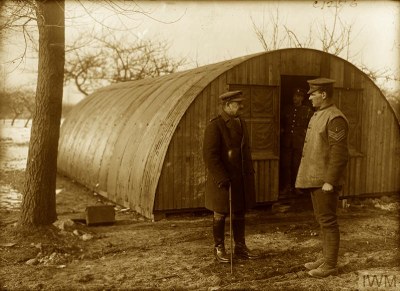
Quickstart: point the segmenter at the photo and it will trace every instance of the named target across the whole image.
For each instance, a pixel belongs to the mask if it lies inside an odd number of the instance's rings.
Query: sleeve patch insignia
[[[329,138],[331,138],[336,141],[340,141],[344,139],[346,135],[346,133],[345,129],[341,128],[335,128],[335,130],[328,130],[328,134]]]

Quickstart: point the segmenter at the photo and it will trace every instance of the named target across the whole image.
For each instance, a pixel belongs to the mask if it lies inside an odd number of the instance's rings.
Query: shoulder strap
[[[228,148],[232,148],[231,139],[229,135],[229,132],[222,117],[218,116],[219,118],[214,121],[217,122],[218,127],[221,134]]]

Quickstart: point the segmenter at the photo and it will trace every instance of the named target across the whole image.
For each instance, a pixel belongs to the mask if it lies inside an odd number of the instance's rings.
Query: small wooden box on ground
[[[114,206],[110,205],[94,205],[92,206],[87,206],[85,210],[86,216],[86,224],[91,226],[94,225],[109,224],[113,224],[115,221],[115,213]]]

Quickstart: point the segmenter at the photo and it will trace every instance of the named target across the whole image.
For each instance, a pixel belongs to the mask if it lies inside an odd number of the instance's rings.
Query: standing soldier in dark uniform
[[[229,263],[230,259],[226,252],[224,244],[225,226],[225,219],[229,212],[229,189],[231,186],[232,206],[232,226],[235,245],[234,251],[235,257],[247,259],[253,259],[258,257],[247,248],[245,241],[245,211],[255,205],[255,189],[254,170],[252,164],[247,128],[244,120],[239,117],[243,107],[242,91],[230,91],[219,96],[220,102],[220,114],[209,123],[205,131],[203,150],[204,160],[207,170],[207,175],[205,199],[205,204],[206,208],[214,212],[213,221],[214,253],[216,259],[220,262],[225,263]]]
[[[296,182],[296,187],[310,189],[312,201],[315,217],[321,228],[321,232],[323,251],[323,258],[305,264],[310,276],[321,278],[337,274],[337,265],[340,237],[339,227],[336,214],[338,198],[338,194],[345,180],[344,176],[349,156],[348,145],[348,121],[342,112],[333,104],[332,97],[334,80],[325,78],[319,78],[317,79],[308,81],[310,88],[307,94],[311,94],[309,98],[314,107],[318,108],[310,120],[305,141],[302,160],[300,165]]]
[[[300,88],[296,88],[293,93],[293,104],[284,113],[282,125],[282,163],[281,167],[282,171],[283,189],[282,193],[284,196],[292,193],[295,189],[295,184],[298,168],[299,167],[308,123],[313,113],[312,109],[308,106],[302,104],[306,94],[305,90]]]

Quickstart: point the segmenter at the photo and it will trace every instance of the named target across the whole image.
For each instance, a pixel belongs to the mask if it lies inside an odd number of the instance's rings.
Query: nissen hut
[[[252,155],[256,176],[257,202],[261,204],[278,200],[280,177],[280,116],[291,101],[291,93],[295,87],[308,88],[307,80],[319,77],[328,77],[336,80],[334,97],[339,108],[345,113],[350,125],[349,137],[351,157],[348,166],[347,182],[342,193],[343,197],[362,195],[386,195],[400,192],[400,149],[399,124],[392,109],[379,89],[364,73],[350,63],[334,55],[311,49],[285,49],[251,55],[156,78],[115,84],[99,90],[75,106],[62,124],[59,146],[58,168],[60,173],[64,174],[113,201],[130,208],[150,218],[159,213],[204,208],[205,168],[202,158],[202,146],[204,130],[210,119],[217,115],[218,96],[228,90],[242,90],[246,99],[244,117],[247,123],[251,141]]]

